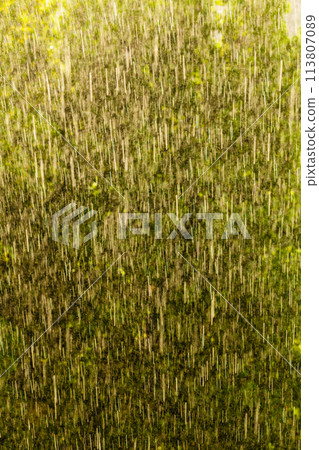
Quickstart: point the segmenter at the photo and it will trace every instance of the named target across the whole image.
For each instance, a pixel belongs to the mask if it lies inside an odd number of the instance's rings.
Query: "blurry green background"
[[[177,255],[178,250],[300,371],[300,90],[299,81],[177,202],[177,197],[298,78],[300,69],[300,35],[287,30],[288,3],[276,0],[186,1],[77,1],[2,1],[0,5],[1,74],[0,85],[0,367],[2,372],[125,250],[126,254],[33,348],[0,379],[0,441],[2,448],[70,448],[186,449],[190,448],[289,449],[300,448],[300,376]],[[194,240],[155,241],[153,236],[130,236],[125,242],[117,239],[117,214],[121,212],[174,212],[181,217],[187,212],[223,212],[225,221],[216,222],[214,240],[206,241],[204,223],[190,222]],[[51,240],[51,215],[72,201],[98,211],[98,237],[76,250]],[[240,213],[253,239],[238,237],[220,240],[230,213]],[[60,132],[126,197],[124,201],[61,137]],[[54,129],[38,116],[30,104],[53,123]],[[29,105],[12,86],[28,100]]]

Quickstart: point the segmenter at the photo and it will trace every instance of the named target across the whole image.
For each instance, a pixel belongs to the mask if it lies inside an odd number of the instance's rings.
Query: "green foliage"
[[[282,358],[202,279],[178,256],[178,250],[300,371],[300,88],[297,82],[278,102],[274,102],[297,78],[300,65],[300,39],[288,37],[284,17],[288,7],[280,0],[215,2],[206,1],[48,1],[2,1],[0,29],[2,72],[11,85],[1,80],[0,143],[0,237],[0,367],[3,372],[123,251],[127,252],[40,341],[0,379],[0,442],[3,448],[241,448],[300,448],[300,378]],[[195,240],[154,241],[153,236],[131,236],[124,242],[117,238],[117,215],[122,211],[157,212],[223,212],[225,221],[216,224],[213,241],[206,241],[203,225],[190,221]],[[72,201],[98,211],[98,237],[75,250],[51,239],[51,215]],[[230,213],[237,212],[245,219],[252,239],[247,242],[240,237],[220,240]],[[273,107],[227,151],[185,195],[176,200],[274,101]],[[64,139],[60,133],[110,182],[126,197],[124,201]],[[171,226],[165,221],[163,235],[167,237]],[[51,122],[51,127],[30,105]]]

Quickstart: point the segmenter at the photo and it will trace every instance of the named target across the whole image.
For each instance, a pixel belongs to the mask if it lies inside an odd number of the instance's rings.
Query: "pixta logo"
[[[72,225],[73,243],[73,248],[78,249],[80,246],[80,226],[85,222],[91,218],[96,214],[96,210],[89,210],[85,215],[81,214],[87,210],[88,210],[88,207],[81,206],[76,208],[76,203],[73,202],[61,209],[52,216],[52,239],[57,242],[59,242],[59,232],[60,218],[62,223],[62,243],[68,245],[69,243],[69,232],[70,222],[77,217],[80,216]],[[97,227],[96,220],[91,223],[91,230],[83,239],[83,243],[87,242],[97,235]],[[62,216],[67,213],[69,214],[62,218]],[[71,212],[70,211],[75,208],[76,209]]]
[[[126,239],[128,231],[134,235],[150,235],[150,213],[119,213],[118,239]],[[241,234],[244,239],[252,239],[246,227],[239,214],[234,212],[230,216],[221,238],[226,240],[230,236]],[[166,239],[175,239],[179,232],[183,238],[189,240],[194,238],[186,227],[187,221],[192,217],[193,213],[187,213],[180,219],[173,213],[168,213],[167,215],[172,223],[174,224],[175,228],[168,236]],[[196,220],[202,220],[205,222],[206,230],[206,239],[213,239],[214,223],[215,220],[223,220],[223,213],[196,213]],[[163,213],[154,213],[154,233],[155,239],[163,239],[163,230],[162,223]],[[130,222],[135,220],[140,220],[140,227],[132,227]]]

